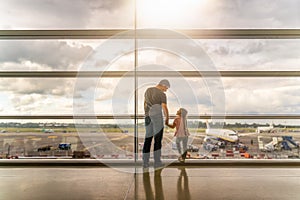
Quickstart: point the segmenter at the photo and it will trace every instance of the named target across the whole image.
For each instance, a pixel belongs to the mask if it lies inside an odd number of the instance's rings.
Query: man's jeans
[[[161,154],[162,142],[164,126],[163,125],[163,121],[162,117],[152,117],[150,118],[149,116],[145,118],[145,120],[146,134],[144,142],[143,151],[143,158],[144,166],[148,166],[149,162],[150,154],[150,150],[153,137],[154,137],[154,159],[155,165],[157,165],[161,164]]]

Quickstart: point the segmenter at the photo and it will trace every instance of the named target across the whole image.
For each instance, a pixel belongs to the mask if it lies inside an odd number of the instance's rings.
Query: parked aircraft
[[[204,141],[215,139],[213,140],[222,140],[226,142],[237,143],[239,140],[238,134],[234,131],[232,130],[226,129],[210,128],[208,121],[206,121],[207,128],[205,132],[206,134],[206,138],[205,136]]]
[[[256,131],[257,133],[268,132],[268,133],[272,132],[272,131],[274,128],[273,124],[268,125],[270,126],[265,126],[257,127]]]

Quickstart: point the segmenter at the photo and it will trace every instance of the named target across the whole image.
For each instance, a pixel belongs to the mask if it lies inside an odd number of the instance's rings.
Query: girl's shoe
[[[179,158],[178,156],[178,161],[182,163],[184,162],[184,160],[181,155]]]

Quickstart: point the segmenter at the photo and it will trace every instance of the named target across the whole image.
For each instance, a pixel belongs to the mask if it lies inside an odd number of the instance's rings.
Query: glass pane
[[[71,120],[41,120],[12,120],[15,122],[8,122],[5,120],[1,120],[0,155],[3,159],[7,156],[16,157],[59,157],[70,158],[74,156],[76,158],[88,158],[92,157],[100,159],[132,159],[134,154],[133,151],[133,124],[129,124],[125,122],[120,122],[122,128],[116,126],[114,121],[106,120],[98,120],[97,124],[92,124],[78,123],[75,125]],[[198,159],[209,158],[246,159],[244,149],[253,158],[267,159],[272,158],[278,158],[282,159],[291,158],[299,158],[299,150],[297,146],[300,140],[299,133],[299,120],[287,120],[283,119],[271,120],[226,120],[223,129],[235,131],[239,136],[240,147],[232,144],[228,144],[224,147],[220,144],[215,145],[213,149],[209,149],[211,145],[207,139],[208,135],[204,133],[207,127],[205,121],[189,119],[188,124],[190,135],[188,142],[189,145],[188,158]],[[174,130],[169,128],[165,128],[162,152],[162,157],[174,159],[178,158],[178,151],[175,143]],[[141,150],[143,146],[143,139],[145,132],[143,121],[139,120],[139,158],[141,158]],[[210,128],[214,127],[215,124],[210,123]],[[274,138],[278,142],[273,144]]]
[[[73,96],[74,80],[68,79],[59,79],[55,78],[51,79],[34,78],[30,79],[16,78],[2,78],[0,81],[1,110],[1,115],[18,115],[53,114],[57,115],[60,114],[72,113],[72,100]]]
[[[252,114],[299,114],[300,112],[298,90],[299,92],[299,78],[238,78],[232,79],[228,78],[224,78],[223,80],[226,98],[226,107],[227,113]]]
[[[16,30],[19,29],[86,29],[133,28],[134,18],[134,5],[132,0],[114,0],[116,1],[104,0],[82,1],[81,0],[71,1],[66,0],[56,1],[37,1],[33,0],[25,1],[10,0],[12,1],[0,0],[1,7],[0,10],[0,29]]]
[[[132,47],[135,41],[128,39],[114,39],[112,40],[12,40],[0,41],[0,71],[114,71],[118,70],[129,71],[133,70],[134,53],[127,49]],[[113,45],[117,48],[109,51],[103,47],[106,45]]]
[[[133,66],[134,56],[133,52],[124,54],[112,60],[98,58],[97,62],[92,66],[86,66],[91,59],[90,54],[94,52],[100,51],[103,44],[109,40],[19,40],[11,40],[3,41],[0,41],[0,71],[78,71],[86,70],[115,71],[129,71],[133,70]],[[237,70],[272,71],[276,70],[281,71],[285,71],[298,70],[300,40],[296,39],[284,40],[276,40],[272,39],[266,40],[261,39],[257,40],[239,40],[235,39],[231,40],[224,40],[197,40],[198,44],[203,50],[203,56],[205,53],[213,63],[215,70]],[[158,49],[142,49],[138,51],[140,71],[164,71],[168,70],[179,71],[184,71],[207,70],[207,66],[202,65],[199,67],[191,66],[190,59],[182,55],[176,55],[166,50]],[[132,40],[125,41],[116,39],[115,42],[121,44],[124,42],[133,44]],[[206,58],[202,58],[204,63]]]
[[[2,78],[0,81],[0,94],[1,98],[0,115],[63,115],[69,114],[80,115],[84,114],[101,115],[105,114],[114,115],[134,114],[134,93],[133,84],[134,82],[132,78],[118,79],[120,78],[92,78],[87,79],[85,78],[72,79],[74,78]]]
[[[211,0],[186,0],[188,1],[174,0],[170,1],[166,0],[156,0],[152,1],[142,0],[137,2],[137,23],[139,28],[157,28],[180,29],[209,28],[216,29],[231,28],[235,29],[242,28],[300,28],[299,14],[300,2],[295,0],[261,0],[243,1],[229,0],[225,1]]]
[[[101,45],[107,40],[2,40],[0,43],[1,48],[0,51],[0,70],[3,71],[69,71],[92,70],[104,70],[110,62],[109,60],[101,60],[97,61],[97,66],[89,67],[83,67],[88,61],[90,54],[101,48]],[[129,68],[132,68],[132,64]]]
[[[300,50],[300,40],[296,39],[285,40],[277,39],[278,40],[270,39],[267,40],[263,39],[233,39],[231,40],[198,40],[199,44],[203,47],[205,51],[209,56],[218,70],[246,70],[253,71],[251,70],[268,71],[286,71],[293,70],[297,71],[299,69],[298,64],[300,60],[299,56]]]
[[[126,130],[122,130],[111,121],[107,120],[103,121],[98,119],[97,124],[78,123],[76,124],[71,120],[62,120],[54,119],[50,120],[40,119],[38,120],[14,120],[9,122],[5,120],[1,120],[0,125],[1,132],[0,143],[0,158],[11,157],[28,158],[37,157],[52,158],[50,157],[69,158],[86,158],[109,159],[125,158],[129,159],[133,159],[133,135],[132,137],[133,124],[126,124]]]

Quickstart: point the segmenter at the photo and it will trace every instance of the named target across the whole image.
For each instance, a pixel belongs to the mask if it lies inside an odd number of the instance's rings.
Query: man
[[[151,87],[146,90],[144,97],[145,124],[146,132],[143,149],[143,167],[148,168],[149,166],[150,150],[153,137],[154,137],[154,167],[156,168],[163,167],[163,164],[161,160],[161,151],[163,134],[164,124],[162,110],[165,117],[165,124],[168,124],[169,120],[169,114],[167,106],[167,100],[165,92],[170,88],[170,84],[168,80],[162,79],[155,87]]]

